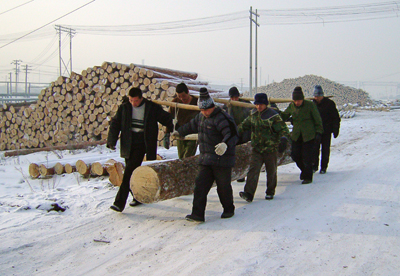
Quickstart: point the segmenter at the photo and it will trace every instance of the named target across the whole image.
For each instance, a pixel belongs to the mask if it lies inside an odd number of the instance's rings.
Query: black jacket
[[[340,121],[341,121],[335,102],[326,97],[324,97],[319,104],[316,100],[313,100],[317,107],[319,112],[322,119],[323,126],[324,132],[323,134],[328,134],[332,133],[336,136],[338,135],[340,126]]]
[[[121,105],[120,105],[116,114],[111,120],[107,141],[108,146],[115,147],[120,133],[120,154],[122,158],[129,158],[130,153],[133,142],[131,127],[132,119],[132,106],[126,96]],[[156,160],[157,151],[158,131],[159,131],[158,122],[167,127],[173,127],[171,115],[167,112],[159,105],[147,100],[148,99],[143,98],[145,106],[144,125],[144,136],[146,151],[146,156],[147,160]]]
[[[179,128],[178,131],[181,136],[185,136],[194,133],[198,133],[199,151],[200,149],[199,164],[204,165],[227,167],[233,167],[235,163],[235,147],[238,140],[237,132],[237,128],[232,117],[217,106],[208,119],[200,113],[188,123]],[[226,151],[221,157],[215,153],[215,146],[224,141],[228,146]]]

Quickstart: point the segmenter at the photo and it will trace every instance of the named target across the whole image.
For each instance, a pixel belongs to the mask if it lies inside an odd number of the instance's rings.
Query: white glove
[[[175,130],[175,132],[174,130],[171,134],[171,136],[180,137],[180,136],[179,132]]]
[[[227,148],[227,144],[223,142],[220,143],[215,146],[215,153],[220,156],[221,156],[226,152]]]

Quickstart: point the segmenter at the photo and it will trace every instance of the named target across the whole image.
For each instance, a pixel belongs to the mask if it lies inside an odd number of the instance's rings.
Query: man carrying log
[[[200,112],[195,110],[182,109],[178,109],[174,107],[170,107],[169,111],[176,122],[175,128],[177,129],[187,123],[197,115]],[[197,145],[197,140],[177,140],[177,144],[178,154],[179,159],[183,159],[192,156],[196,155]],[[173,102],[192,105],[197,106],[198,99],[190,95],[188,88],[185,83],[179,83],[176,88],[177,97],[172,100]],[[167,129],[163,141],[165,149],[169,149],[170,145],[170,132],[174,131],[174,129]]]
[[[254,102],[257,110],[253,111],[248,118],[245,119],[242,124],[238,126],[239,134],[251,129],[251,138],[252,150],[249,170],[245,186],[243,191],[239,193],[240,197],[248,202],[252,202],[257,188],[260,173],[262,165],[265,164],[267,178],[266,200],[273,200],[277,183],[277,174],[278,152],[282,153],[286,150],[289,135],[289,131],[285,123],[276,111],[268,107],[269,102],[266,93],[256,93]]]
[[[319,144],[321,140],[321,136],[323,132],[323,127],[321,117],[316,106],[313,102],[304,99],[304,95],[301,87],[297,85],[294,89],[292,96],[293,101],[280,115],[285,122],[290,118],[292,118],[293,129],[291,134],[292,146],[291,157],[301,171],[300,180],[303,180],[301,184],[308,184],[312,183],[313,175],[312,167],[313,155],[315,148],[315,144]]]
[[[253,108],[248,108],[244,107],[236,106],[230,104],[226,104],[223,108],[234,120],[237,126],[238,126],[249,116],[252,109]],[[247,103],[251,104],[249,103],[251,102],[243,99],[240,99],[240,95],[239,90],[234,86],[229,89],[229,96],[231,101],[237,101]],[[238,145],[248,142],[251,138],[251,131],[250,129],[246,131],[245,131],[239,135],[239,140],[237,144]],[[237,180],[237,182],[244,182],[246,178],[242,178]]]
[[[325,174],[328,166],[330,154],[331,138],[333,132],[333,138],[337,138],[339,134],[340,124],[341,119],[340,118],[335,102],[324,96],[323,88],[319,85],[314,86],[314,97],[313,101],[316,105],[320,114],[322,120],[324,133],[323,131],[320,143],[316,144],[316,148],[313,159],[313,172],[317,172],[319,163],[320,147],[321,149],[321,161],[320,174]]]
[[[231,183],[231,174],[235,161],[235,147],[238,139],[237,134],[237,129],[233,119],[219,107],[215,105],[206,88],[201,88],[198,104],[201,111],[196,117],[173,133],[176,136],[184,136],[194,133],[198,133],[198,137],[200,152],[199,159],[199,171],[195,181],[194,196],[193,201],[192,214],[185,216],[188,221],[205,222],[205,211],[207,200],[207,196],[215,180],[216,183],[218,196],[223,207],[223,212],[220,218],[229,218],[233,216],[235,208],[233,201],[233,193]]]
[[[140,166],[146,153],[147,160],[155,160],[157,153],[158,123],[171,128],[173,127],[171,115],[167,112],[159,105],[147,100],[142,97],[142,91],[138,88],[131,88],[128,92],[128,98],[125,97],[116,114],[112,119],[110,124],[107,141],[107,147],[114,150],[120,134],[120,153],[122,158],[125,158],[125,169],[122,182],[113,205],[109,208],[120,213],[124,210],[130,190],[130,179],[133,171]],[[133,198],[133,200],[129,205],[133,207],[142,204]]]

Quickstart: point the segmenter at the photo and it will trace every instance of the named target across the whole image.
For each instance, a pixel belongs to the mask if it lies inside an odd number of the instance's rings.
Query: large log
[[[106,141],[95,141],[91,142],[86,142],[75,144],[71,144],[60,146],[53,146],[41,148],[28,149],[5,152],[4,155],[5,157],[23,155],[29,154],[42,151],[66,150],[84,149],[90,146],[101,145],[106,143]]]
[[[143,203],[152,203],[177,197],[184,195],[188,195],[193,193],[195,178],[198,172],[198,162],[197,164],[198,155],[181,160],[177,160],[155,163],[138,167],[133,173],[130,180],[130,187],[136,199]],[[247,143],[236,147],[236,160],[231,177],[232,181],[245,177],[250,167],[251,143]],[[291,162],[289,147],[279,158],[278,165],[286,164]]]

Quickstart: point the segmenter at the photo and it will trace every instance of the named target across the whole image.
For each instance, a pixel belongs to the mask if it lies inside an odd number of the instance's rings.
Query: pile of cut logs
[[[42,90],[36,103],[16,106],[4,104],[0,109],[0,150],[12,150],[58,146],[105,140],[107,136],[110,118],[114,115],[126,94],[129,87],[139,87],[147,99],[170,101],[175,97],[175,86],[181,82],[185,82],[193,94],[198,92],[202,86],[208,86],[207,82],[196,81],[197,73],[187,72],[150,66],[133,64],[127,65],[119,63],[104,62],[101,66],[96,66],[87,69],[78,74],[74,72],[68,77],[61,76],[48,87]],[[207,87],[211,93],[222,92]],[[163,132],[159,132],[162,137]]]

